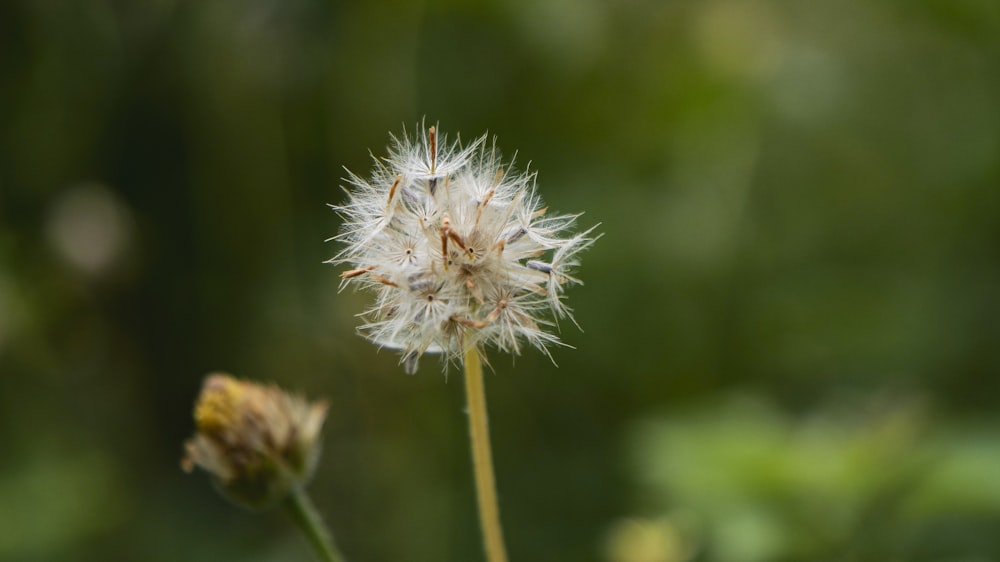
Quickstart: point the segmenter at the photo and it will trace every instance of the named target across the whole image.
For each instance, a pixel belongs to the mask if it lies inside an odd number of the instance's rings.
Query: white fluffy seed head
[[[369,181],[348,172],[347,203],[333,207],[345,221],[336,239],[345,246],[330,262],[352,268],[342,274],[342,285],[354,284],[376,293],[374,305],[361,315],[366,321],[358,330],[378,346],[400,350],[406,373],[416,373],[418,358],[425,353],[444,353],[447,360],[460,359],[469,346],[492,346],[504,352],[520,353],[525,343],[546,352],[549,345],[562,343],[551,331],[555,320],[572,317],[562,292],[567,285],[581,283],[570,271],[578,265],[578,254],[600,237],[593,235],[594,227],[574,235],[568,233],[579,215],[549,215],[535,191],[535,173],[516,173],[504,165],[494,143],[483,136],[464,148],[459,141],[450,143],[432,127],[415,139],[392,136],[388,157],[377,160]]]

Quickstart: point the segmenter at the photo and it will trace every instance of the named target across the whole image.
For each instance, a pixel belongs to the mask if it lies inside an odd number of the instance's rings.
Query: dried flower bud
[[[197,465],[211,474],[223,495],[236,503],[249,508],[261,509],[274,505],[286,497],[293,486],[304,485],[311,476],[319,456],[319,434],[328,409],[324,402],[309,403],[301,397],[290,395],[274,385],[266,386],[240,380],[225,374],[211,374],[206,377],[194,411],[197,433],[185,443],[186,453],[180,465],[189,473]]]

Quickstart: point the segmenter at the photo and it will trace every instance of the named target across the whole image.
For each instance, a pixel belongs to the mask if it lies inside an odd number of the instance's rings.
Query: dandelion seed
[[[379,346],[399,350],[405,372],[416,373],[419,358],[425,353],[442,353],[447,361],[458,360],[468,348],[494,347],[501,351],[519,353],[526,342],[548,354],[548,346],[562,344],[551,330],[554,319],[572,318],[570,309],[563,303],[565,286],[581,283],[571,272],[578,264],[577,256],[599,237],[592,228],[574,236],[570,232],[579,215],[550,215],[535,190],[535,173],[513,171],[513,162],[503,163],[496,145],[483,136],[466,146],[450,141],[434,126],[416,138],[392,136],[387,159],[377,160],[369,181],[348,172],[348,202],[334,208],[345,221],[336,239],[345,247],[329,262],[350,267],[341,276],[343,285],[354,285],[376,293],[375,304],[365,313],[360,332]]]

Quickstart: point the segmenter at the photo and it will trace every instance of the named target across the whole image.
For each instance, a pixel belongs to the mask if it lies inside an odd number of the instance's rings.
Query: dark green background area
[[[343,166],[365,176],[389,136],[424,119],[468,140],[489,131],[507,155],[537,171],[540,195],[557,212],[585,212],[580,225],[599,224],[604,236],[585,256],[569,301],[583,332],[564,322],[555,366],[535,350],[515,359],[492,353],[487,384],[503,519],[512,561],[680,562],[849,561],[1000,561],[1000,4],[991,0],[803,0],[418,2],[285,0],[4,1],[0,10],[0,561],[310,560],[307,546],[279,511],[255,515],[224,503],[203,474],[186,475],[178,468],[182,441],[192,432],[191,405],[205,373],[220,369],[329,400],[323,460],[311,489],[350,560],[420,562],[481,560],[460,375],[428,357],[414,378],[354,332],[368,295],[337,291],[340,269],[326,264],[341,220],[325,206],[342,202]]]

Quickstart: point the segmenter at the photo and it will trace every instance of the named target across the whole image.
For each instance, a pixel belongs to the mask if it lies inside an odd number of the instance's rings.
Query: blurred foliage
[[[330,399],[323,460],[312,490],[351,560],[475,560],[480,554],[460,380],[439,374],[428,360],[417,377],[404,377],[392,353],[380,353],[353,333],[365,296],[337,292],[338,270],[325,265],[339,221],[323,204],[341,202],[341,165],[363,174],[393,133],[426,117],[451,134],[496,133],[501,148],[539,171],[540,193],[555,210],[587,210],[583,223],[601,222],[605,237],[584,258],[582,286],[569,295],[584,333],[564,325],[564,339],[576,348],[555,351],[558,370],[535,352],[515,360],[494,355],[488,386],[503,517],[513,560],[773,560],[1000,560],[997,472],[1000,376],[1000,4],[992,0],[526,1],[143,0],[7,1],[0,4],[0,444],[0,560],[307,560],[310,552],[279,513],[259,516],[235,510],[178,468],[182,440],[192,431],[191,405],[204,373],[221,369]]]
[[[632,446],[636,478],[642,485],[645,508],[675,514],[690,527],[686,541],[701,550],[701,559],[723,561],[856,559],[887,560],[996,559],[1000,554],[1000,544],[989,530],[1000,527],[1000,490],[992,476],[1000,473],[1000,443],[994,431],[975,423],[962,427],[924,428],[927,416],[917,404],[841,404],[836,408],[819,409],[795,419],[758,400],[744,397],[706,406],[691,413],[650,420],[637,425]],[[964,529],[968,536],[957,542],[954,529]]]

